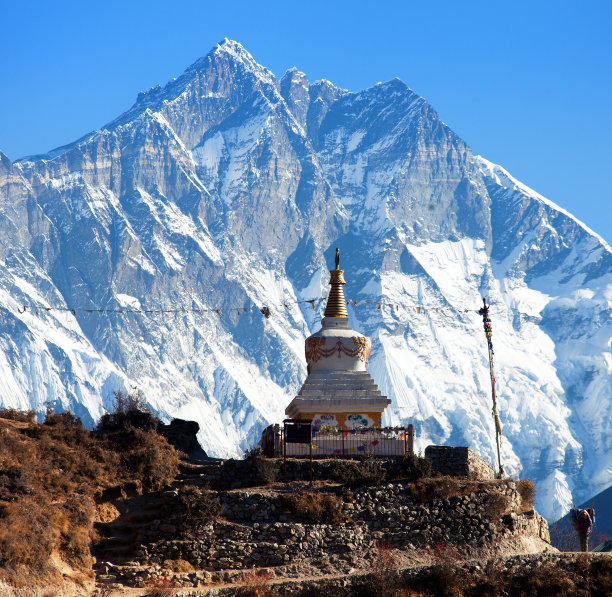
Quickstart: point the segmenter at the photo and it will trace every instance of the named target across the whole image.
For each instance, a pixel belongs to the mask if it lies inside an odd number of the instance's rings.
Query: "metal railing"
[[[307,421],[285,420],[281,437],[284,457],[311,458],[354,458],[366,456],[389,457],[401,457],[408,453],[413,453],[414,445],[414,426],[402,427],[341,429],[335,428],[320,428],[310,425]]]

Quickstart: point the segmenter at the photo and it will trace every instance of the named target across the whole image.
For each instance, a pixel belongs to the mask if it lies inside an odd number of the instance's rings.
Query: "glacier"
[[[491,303],[499,408],[503,427],[502,458],[507,474],[532,477],[538,488],[537,508],[550,520],[612,484],[612,248],[570,214],[479,155],[441,121],[432,107],[397,78],[354,93],[322,80],[312,82],[295,67],[278,79],[235,41],[225,39],[170,83],[139,94],[134,105],[112,122],[67,146],[12,162],[0,153],[0,406],[73,411],[91,426],[112,404],[113,390],[139,388],[158,416],[192,419],[200,423],[200,441],[210,455],[236,457],[255,443],[263,426],[282,420],[284,409],[306,379],[303,340],[320,326],[335,246],[342,251],[351,326],[374,339],[369,370],[383,393],[393,400],[383,419],[389,425],[415,423],[419,451],[430,443],[468,445],[495,466],[494,435],[486,345],[478,311],[484,296]],[[268,319],[259,310],[265,305],[272,311]]]

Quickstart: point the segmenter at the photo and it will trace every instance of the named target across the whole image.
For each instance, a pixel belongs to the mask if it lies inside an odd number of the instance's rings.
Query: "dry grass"
[[[253,448],[245,453],[244,459],[250,463],[254,471],[257,475],[261,483],[265,485],[270,485],[276,482],[280,473],[280,460],[264,457],[259,448]]]
[[[157,579],[150,582],[147,588],[145,593],[145,597],[173,597],[177,594],[177,590],[174,583],[167,579]]]
[[[509,498],[503,493],[494,489],[489,493],[487,495],[485,501],[485,512],[488,519],[494,521],[498,521],[504,513],[508,510],[510,503]]]
[[[241,582],[241,586],[237,588],[236,595],[240,597],[272,597],[277,594],[271,584],[272,575],[268,572],[264,571],[257,571],[253,570],[242,575]]]
[[[96,516],[96,498],[105,488],[135,482],[148,489],[160,488],[171,480],[178,470],[178,456],[175,450],[153,431],[132,428],[124,432],[120,442],[113,442],[119,436],[110,434],[94,434],[83,427],[79,419],[70,413],[55,414],[49,411],[44,424],[33,423],[29,415],[0,418],[0,578],[16,586],[29,586],[60,581],[62,577],[53,561],[60,559],[76,573],[91,574],[90,546],[94,534],[93,523]]]
[[[523,510],[529,510],[533,508],[536,495],[536,488],[534,483],[529,478],[525,478],[517,481],[517,490],[521,498],[521,505]]]
[[[35,422],[36,418],[36,412],[32,410],[26,411],[20,411],[16,409],[2,408],[0,410],[0,419],[12,420],[15,421],[31,423]]]
[[[343,521],[341,512],[342,502],[336,495],[329,493],[299,492],[298,493],[286,494],[281,497],[281,503],[284,509],[290,512],[298,521],[313,524],[326,523],[337,524]]]
[[[193,524],[194,523],[207,522],[216,518],[220,515],[222,508],[220,503],[213,499],[208,491],[195,487],[183,487],[178,494],[178,501],[182,510],[183,510],[186,522]]]

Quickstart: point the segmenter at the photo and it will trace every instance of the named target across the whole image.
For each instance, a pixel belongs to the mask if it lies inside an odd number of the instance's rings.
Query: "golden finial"
[[[335,270],[330,270],[331,277],[329,282],[332,287],[330,291],[324,315],[326,317],[348,317],[348,313],[346,307],[346,301],[345,299],[342,285],[346,283],[343,276],[344,270],[339,270],[339,261],[340,257],[339,252],[339,248],[336,248],[335,263]]]

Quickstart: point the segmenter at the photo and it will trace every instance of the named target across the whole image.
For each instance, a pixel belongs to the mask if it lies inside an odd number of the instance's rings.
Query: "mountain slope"
[[[483,295],[491,301],[502,421],[504,426],[503,459],[508,473],[530,475],[538,484],[541,511],[551,519],[561,515],[569,503],[600,491],[612,483],[610,408],[612,252],[607,244],[564,211],[511,177],[506,171],[478,156],[440,120],[428,103],[396,79],[353,94],[324,80],[312,83],[295,68],[278,80],[235,42],[226,39],[174,81],[140,95],[132,108],[105,127],[49,154],[1,164],[0,244],[3,321],[11,322],[2,336],[2,370],[10,380],[0,396],[3,405],[41,408],[45,398],[94,420],[108,403],[114,385],[138,385],[159,415],[197,419],[207,453],[233,455],[253,444],[265,423],[277,421],[306,376],[302,340],[318,327],[324,305],[295,302],[325,296],[334,247],[341,247],[348,297],[358,301],[349,311],[353,327],[373,337],[374,348],[369,370],[392,401],[386,423],[416,423],[420,448],[432,442],[467,444],[494,463],[494,435],[486,354],[478,310]],[[75,312],[16,311],[19,304],[78,307]],[[166,313],[97,313],[94,309],[170,310]],[[273,312],[268,320],[258,310],[266,304]],[[65,334],[52,345],[46,339]]]

